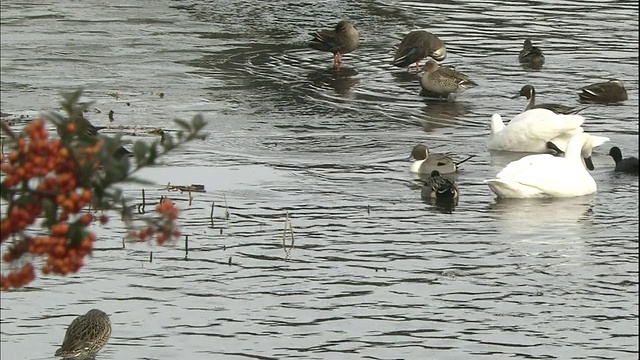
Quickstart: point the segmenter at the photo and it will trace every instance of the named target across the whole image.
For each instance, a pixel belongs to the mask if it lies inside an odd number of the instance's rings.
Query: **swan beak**
[[[594,166],[591,158],[590,156],[586,158],[584,158],[585,164],[588,170],[594,170]]]

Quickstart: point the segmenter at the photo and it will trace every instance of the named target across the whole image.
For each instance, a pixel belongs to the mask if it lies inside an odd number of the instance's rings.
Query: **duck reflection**
[[[332,67],[330,68],[322,69],[314,71],[308,74],[309,79],[316,87],[330,86],[338,94],[345,97],[352,97],[353,95],[352,87],[359,83],[359,79],[355,77],[359,74],[355,68],[347,67],[341,67],[338,69]]]
[[[436,198],[422,197],[423,202],[429,205],[441,213],[452,214],[454,210],[458,203],[458,198],[452,199],[440,199]]]
[[[422,110],[422,115],[424,131],[429,132],[435,129],[454,125],[462,120],[462,117],[469,112],[469,107],[463,103],[459,102],[453,102],[433,100],[426,100],[426,105]]]
[[[415,88],[419,89],[419,84],[420,76],[418,73],[410,71],[396,71],[392,73],[395,78],[400,82],[408,82],[416,84],[418,86]]]

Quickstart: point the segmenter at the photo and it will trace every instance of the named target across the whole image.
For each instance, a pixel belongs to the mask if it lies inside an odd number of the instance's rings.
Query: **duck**
[[[436,170],[441,174],[452,174],[457,172],[459,165],[471,159],[475,155],[472,155],[465,159],[457,163],[450,157],[444,154],[438,153],[430,154],[427,146],[423,144],[419,144],[414,146],[411,153],[411,158],[416,160],[410,165],[410,172],[420,174],[429,174]]]
[[[342,55],[354,51],[359,45],[359,33],[350,21],[342,20],[337,23],[334,29],[326,29],[318,30],[312,33],[313,38],[308,43],[309,47],[317,50],[331,52],[334,54],[334,67],[338,68],[342,62]]]
[[[528,110],[516,116],[505,126],[500,115],[496,113],[492,115],[490,136],[487,145],[490,150],[508,151],[515,152],[548,153],[550,148],[548,143],[552,142],[561,152],[566,152],[569,140],[575,134],[584,132],[582,125],[585,120],[583,116],[575,114],[566,115],[562,114],[557,114],[547,109],[540,108]],[[594,135],[591,140],[594,147],[609,141],[608,137]]]
[[[431,94],[436,94],[444,97],[448,97],[452,94],[461,93],[470,88],[478,86],[478,84],[471,80],[468,76],[449,67],[443,66],[439,66],[436,60],[430,59],[424,64],[424,73],[420,79],[420,83],[424,93]]]
[[[624,101],[628,99],[626,90],[622,81],[617,79],[613,79],[606,82],[601,82],[588,85],[580,88],[579,99],[583,102],[612,103]]]
[[[541,68],[544,63],[545,58],[541,50],[537,47],[533,45],[530,39],[524,39],[523,49],[519,53],[519,61],[520,63],[528,65],[533,68],[537,69]]]
[[[627,173],[634,174],[638,175],[639,171],[639,160],[637,157],[633,157],[623,158],[620,148],[614,146],[610,149],[609,154],[613,159],[616,163],[614,171]]]
[[[72,116],[66,119],[67,121],[75,123],[78,134],[83,134],[81,135],[88,139],[97,138],[99,135],[99,131],[108,127],[106,126],[95,126],[86,118],[82,112],[77,116]],[[122,146],[120,146],[112,153],[113,159],[119,160],[126,156],[128,157],[132,157],[133,153]],[[62,137],[64,133],[63,127],[58,126],[57,129],[58,135]]]
[[[585,164],[593,164],[591,160],[592,144],[591,136],[587,133],[577,133],[571,137],[564,157],[558,157],[548,154],[539,154],[529,155],[510,163],[492,179],[485,180],[492,192],[500,198],[530,198],[551,197],[554,198],[583,196],[597,192],[596,182],[586,169]]]
[[[427,199],[435,199],[441,201],[448,201],[455,202],[459,197],[459,193],[454,181],[446,177],[441,176],[438,170],[433,170],[430,174],[430,176],[425,179],[421,192],[421,197]]]
[[[397,50],[394,56],[392,64],[398,67],[407,67],[414,63],[418,72],[420,68],[419,62],[426,57],[429,56],[437,61],[441,61],[445,59],[446,55],[446,46],[436,35],[424,30],[416,30],[408,33],[403,39],[399,45]]]
[[[579,112],[585,109],[585,107],[573,107],[557,104],[548,103],[538,104],[535,103],[535,88],[530,85],[524,85],[521,89],[519,93],[513,96],[514,99],[522,96],[526,97],[527,101],[523,111],[529,110],[535,108],[542,108],[550,110],[558,114],[574,114]]]
[[[107,342],[111,333],[111,324],[108,315],[104,312],[98,309],[91,309],[86,314],[79,316],[73,320],[67,329],[63,342],[60,348],[55,352],[55,356],[67,358],[91,358],[101,350]]]

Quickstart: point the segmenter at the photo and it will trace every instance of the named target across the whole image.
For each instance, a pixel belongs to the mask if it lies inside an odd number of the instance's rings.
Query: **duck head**
[[[429,156],[429,152],[427,147],[423,144],[419,144],[413,147],[411,154],[411,158],[415,159],[416,160],[424,160]]]
[[[521,89],[516,95],[512,96],[513,99],[523,96],[524,96],[528,99],[530,99],[535,96],[535,90],[533,86],[529,85],[524,85]]]
[[[437,62],[435,60],[431,59],[427,61],[424,66],[423,69],[425,73],[432,73],[438,70],[439,66]]]
[[[439,62],[444,60],[446,56],[446,49],[445,45],[441,45],[443,46],[431,52],[430,56],[435,60]]]

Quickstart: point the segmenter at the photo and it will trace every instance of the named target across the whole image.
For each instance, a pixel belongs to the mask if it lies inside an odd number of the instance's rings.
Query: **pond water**
[[[87,116],[97,125],[177,128],[171,120],[202,114],[209,124],[207,140],[195,142],[164,158],[164,166],[146,170],[141,176],[159,185],[146,193],[152,197],[170,194],[182,210],[180,224],[190,243],[186,260],[184,241],[165,247],[122,243],[126,231],[117,220],[98,228],[98,248],[79,273],[68,277],[41,276],[25,289],[1,294],[1,359],[50,359],[73,318],[96,306],[110,315],[114,332],[97,359],[516,359],[636,359],[638,355],[638,177],[615,174],[607,149],[618,145],[625,155],[638,155],[638,1],[451,1],[417,2],[387,1],[186,1],[6,0],[1,2],[1,109],[5,118],[26,119],[44,110],[59,110],[60,92],[84,87],[84,98],[95,102]],[[593,105],[583,111],[586,131],[612,139],[593,153],[598,193],[573,199],[498,201],[483,182],[519,155],[490,153],[486,147],[491,115],[496,112],[509,119],[523,110],[524,98],[510,99],[525,84],[535,85],[539,101],[578,105],[578,87],[615,77],[624,80],[630,99],[619,105]],[[395,47],[404,33],[421,27],[432,31],[448,45],[447,63],[479,83],[452,102],[431,103],[420,96],[415,72],[390,66]],[[418,142],[461,159],[474,154],[455,178],[461,193],[459,204],[449,212],[421,200],[419,185],[408,171],[410,150]],[[361,35],[361,47],[344,57],[341,70],[333,70],[331,55],[307,48],[308,32],[333,26],[342,16],[351,19]],[[516,59],[526,36],[543,49],[547,61],[541,70],[524,69]],[[205,184],[206,193],[184,194],[159,190],[165,184]],[[126,193],[139,201],[140,185],[130,184]],[[283,231],[287,217],[293,226],[294,246],[289,248],[291,233]]]

